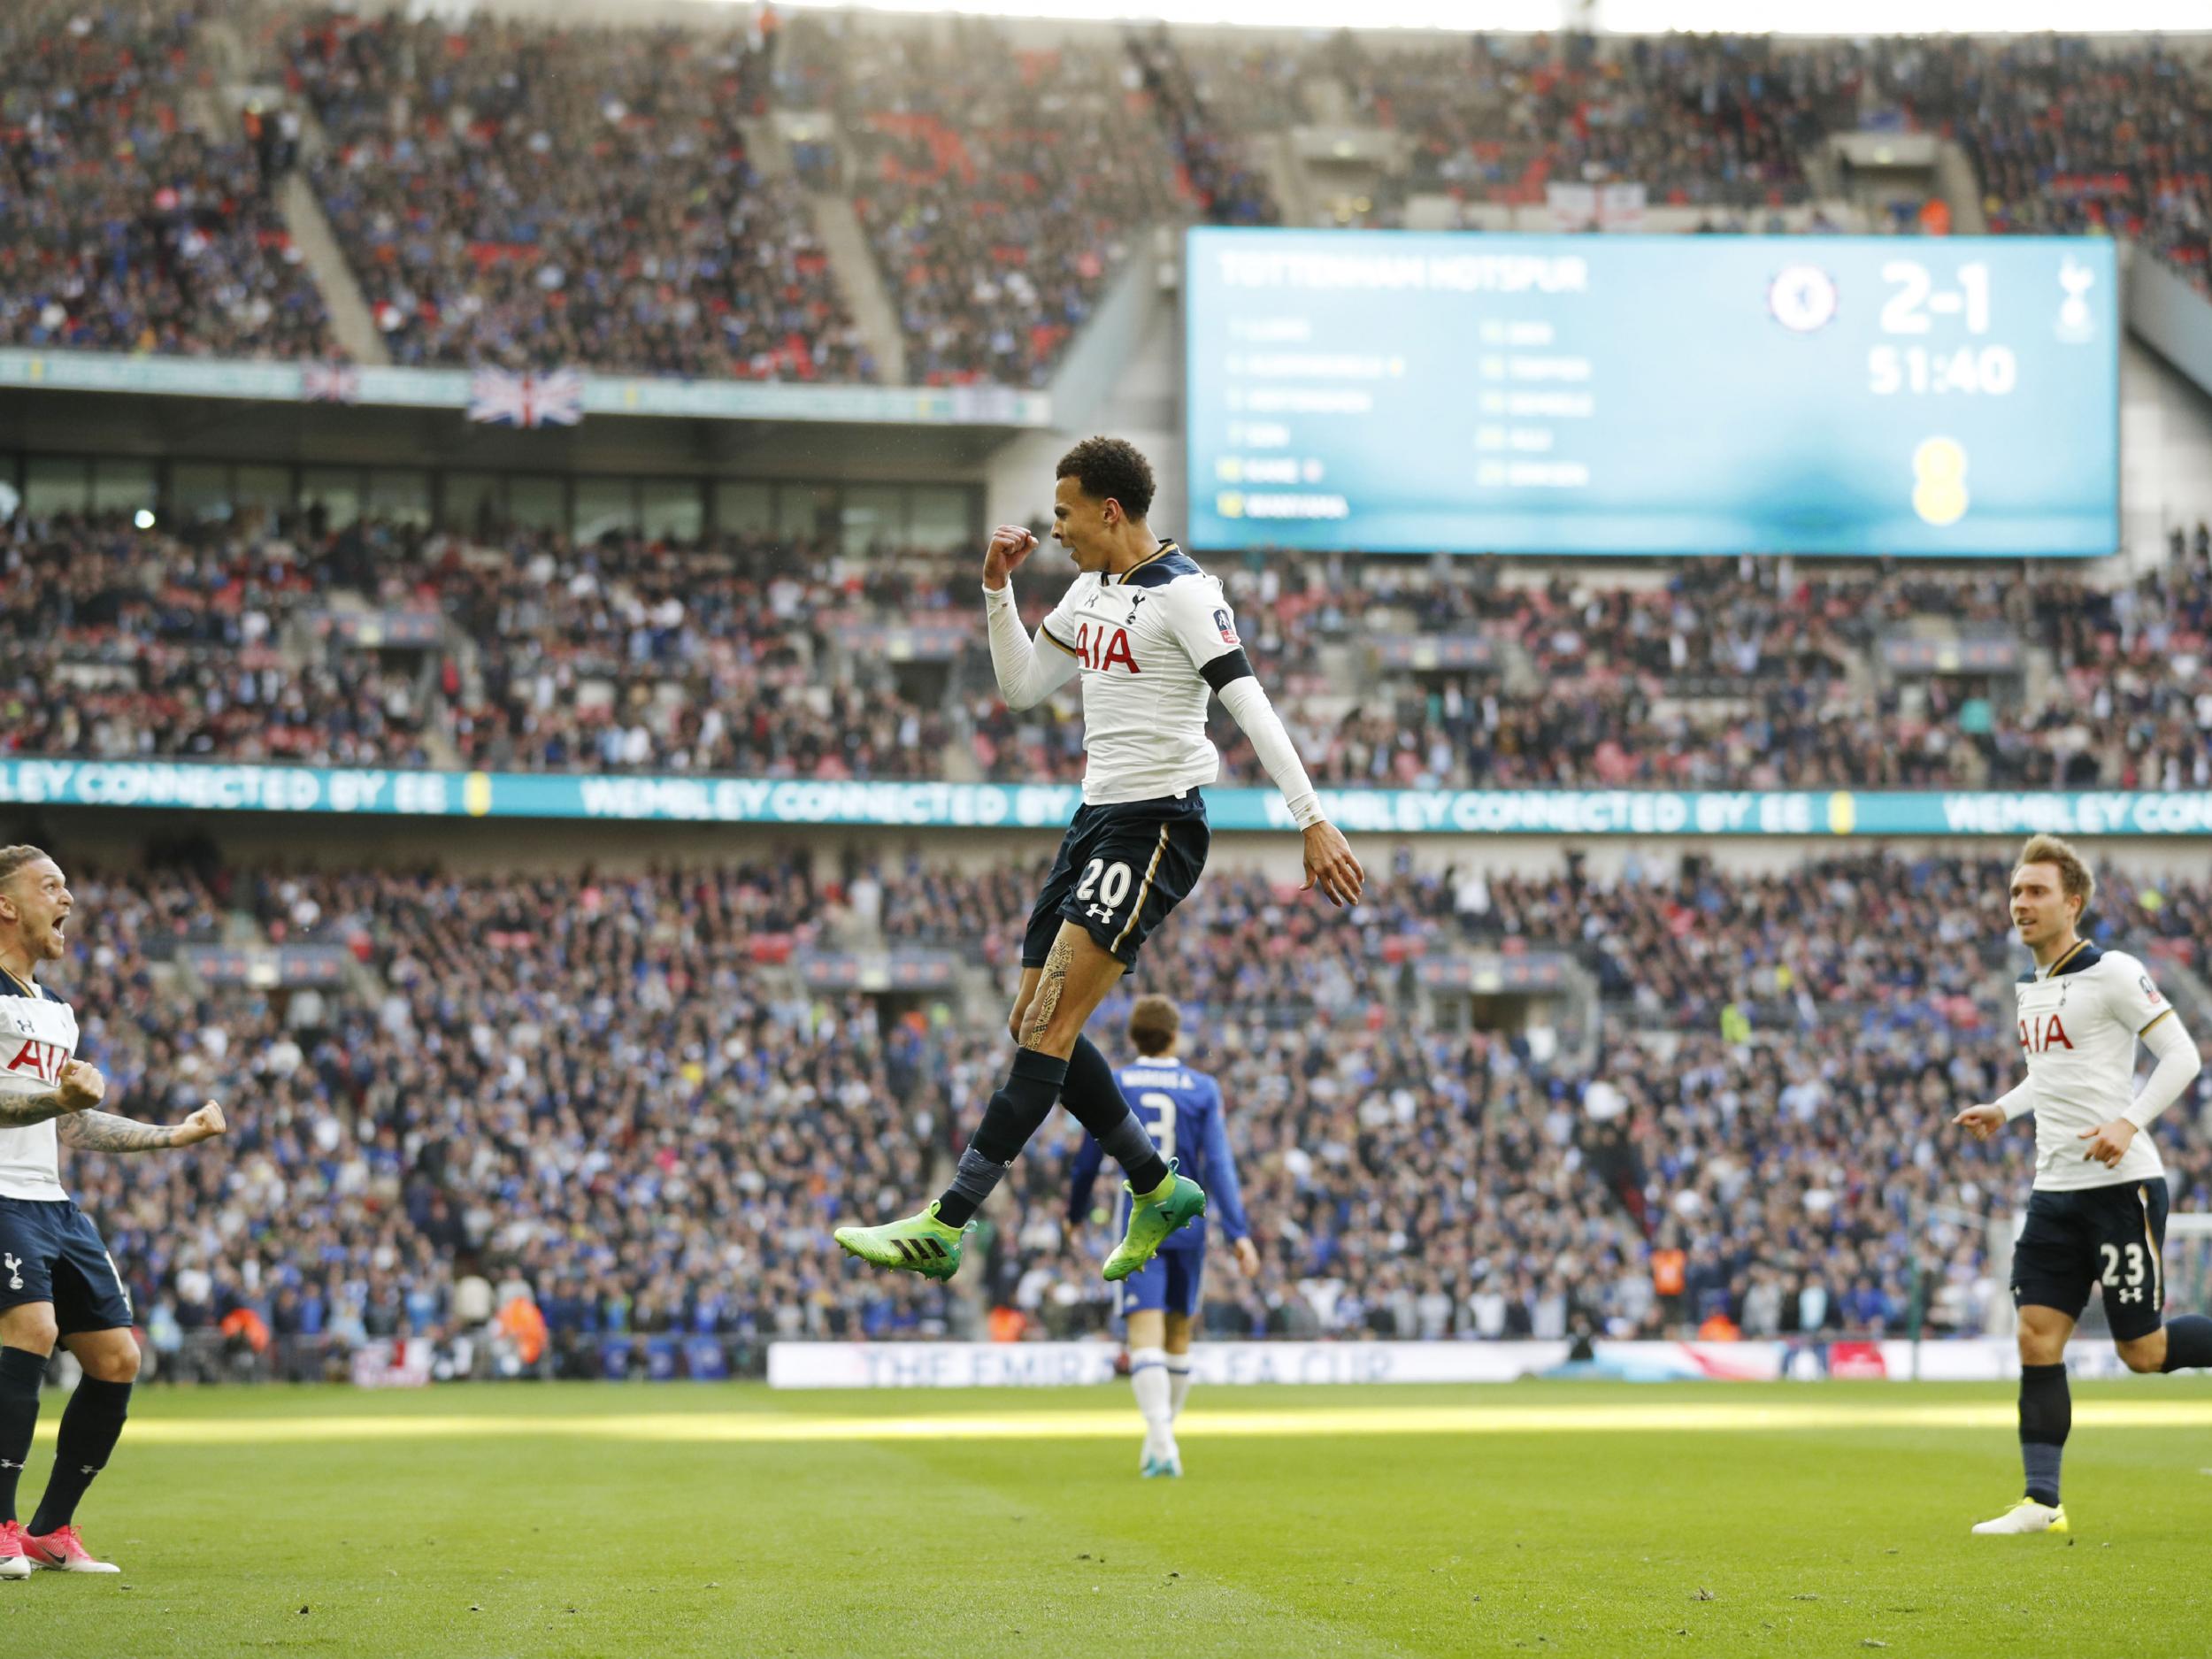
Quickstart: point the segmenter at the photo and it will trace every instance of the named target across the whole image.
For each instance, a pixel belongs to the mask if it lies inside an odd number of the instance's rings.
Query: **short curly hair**
[[[1128,441],[1100,435],[1080,441],[1059,460],[1055,479],[1075,478],[1084,494],[1096,500],[1116,499],[1131,519],[1145,519],[1155,497],[1156,483],[1152,469],[1144,456]]]

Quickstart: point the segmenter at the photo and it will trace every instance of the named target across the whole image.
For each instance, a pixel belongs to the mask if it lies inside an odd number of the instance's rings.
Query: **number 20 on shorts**
[[[1076,895],[1079,901],[1088,902],[1093,899],[1094,891],[1097,901],[1109,910],[1117,910],[1128,895],[1133,879],[1131,865],[1121,861],[1108,865],[1102,858],[1094,858],[1087,864]]]

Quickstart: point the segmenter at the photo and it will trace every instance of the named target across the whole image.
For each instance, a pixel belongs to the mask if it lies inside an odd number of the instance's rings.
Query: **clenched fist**
[[[73,1059],[65,1063],[61,1071],[58,1093],[62,1110],[70,1114],[97,1108],[104,1099],[105,1087],[104,1077],[88,1063]]]
[[[1002,588],[1012,573],[1039,545],[1037,537],[1025,527],[1002,524],[993,534],[987,549],[983,578],[985,586],[995,590]]]

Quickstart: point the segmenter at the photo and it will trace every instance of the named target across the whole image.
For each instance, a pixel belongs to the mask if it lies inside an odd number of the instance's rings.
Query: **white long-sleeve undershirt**
[[[2157,1064],[2122,1117],[2141,1131],[2177,1101],[2200,1072],[2202,1063],[2195,1042],[2187,1033],[2177,1014],[2157,1020],[2140,1037],[2155,1058]]]
[[[1034,640],[1023,627],[1010,583],[999,588],[984,588],[989,645],[996,680],[1010,710],[1023,710],[1041,702],[1073,677],[1079,665],[1074,656],[1046,638],[1041,628]]]
[[[1222,687],[1217,695],[1247,737],[1261,764],[1285,798],[1294,824],[1302,831],[1323,818],[1317,794],[1279,717],[1257,680],[1248,674]]]

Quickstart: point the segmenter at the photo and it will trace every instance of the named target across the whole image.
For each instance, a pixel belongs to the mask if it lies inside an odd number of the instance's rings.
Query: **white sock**
[[[1151,1348],[1131,1351],[1131,1382],[1139,1409],[1146,1422],[1148,1440],[1156,1442],[1168,1439],[1172,1416],[1170,1402],[1170,1379],[1162,1348]]]
[[[1168,1356],[1164,1361],[1169,1384],[1170,1421],[1179,1417],[1187,1400],[1192,1382],[1192,1363],[1188,1354]]]

